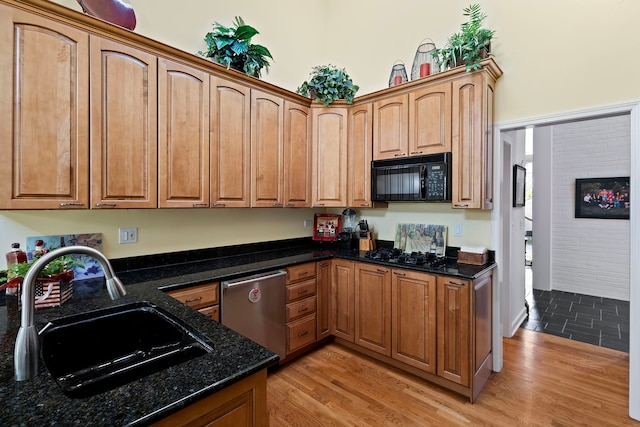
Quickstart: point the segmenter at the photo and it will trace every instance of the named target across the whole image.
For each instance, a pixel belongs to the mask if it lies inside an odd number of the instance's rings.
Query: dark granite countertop
[[[409,267],[364,258],[364,252],[343,252],[328,244],[320,245],[307,239],[293,239],[285,241],[270,242],[232,247],[115,260],[111,262],[126,286],[128,294],[120,300],[110,301],[102,279],[75,281],[73,298],[59,307],[36,310],[35,322],[39,330],[50,320],[94,310],[146,300],[177,316],[204,335],[213,348],[212,352],[98,395],[86,398],[75,399],[65,396],[42,362],[39,375],[33,380],[17,382],[13,379],[13,350],[20,319],[16,298],[7,297],[6,305],[0,307],[0,398],[2,402],[0,413],[0,426],[144,425],[159,419],[262,369],[277,363],[277,355],[166,295],[165,291],[208,282],[239,277],[251,274],[334,257],[471,279],[478,277],[494,267],[494,263],[483,266],[458,266],[453,259],[446,266],[435,269],[413,266]]]

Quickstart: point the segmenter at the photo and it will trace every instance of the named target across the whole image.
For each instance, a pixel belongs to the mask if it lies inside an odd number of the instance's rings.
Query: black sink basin
[[[213,350],[196,331],[173,315],[150,303],[140,302],[107,309],[94,311],[55,320],[46,325],[40,333],[42,356],[49,371],[67,396],[75,398],[95,395],[207,353]]]

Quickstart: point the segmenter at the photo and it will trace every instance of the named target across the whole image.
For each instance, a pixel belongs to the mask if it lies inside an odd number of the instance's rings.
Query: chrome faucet
[[[22,304],[21,323],[17,336],[14,350],[15,380],[21,381],[33,378],[38,373],[40,354],[38,332],[34,324],[35,298],[35,286],[37,277],[43,268],[53,260],[61,256],[71,254],[81,254],[92,256],[101,264],[105,277],[108,294],[113,301],[127,294],[124,286],[114,273],[111,265],[107,258],[98,250],[84,246],[67,246],[45,254],[34,263],[28,271],[23,282],[21,300]]]

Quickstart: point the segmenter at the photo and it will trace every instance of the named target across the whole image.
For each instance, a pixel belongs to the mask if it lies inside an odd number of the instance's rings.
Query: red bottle
[[[10,246],[12,248],[10,252],[6,253],[7,271],[7,278],[9,279],[6,285],[6,295],[16,295],[18,288],[18,282],[13,282],[12,284],[11,280],[14,276],[12,269],[12,265],[20,263],[27,262],[27,254],[20,249],[20,243],[14,243]]]

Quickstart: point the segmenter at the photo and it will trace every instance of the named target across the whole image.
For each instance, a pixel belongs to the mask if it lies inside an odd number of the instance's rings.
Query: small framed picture
[[[630,177],[617,177],[615,178],[594,178],[576,179],[575,190],[575,218],[624,219],[630,219]]]
[[[314,229],[313,240],[320,241],[337,241],[337,236],[341,230],[341,215],[335,214],[314,214]]]
[[[521,207],[525,206],[525,192],[526,170],[523,166],[515,164],[513,168],[513,207]]]

